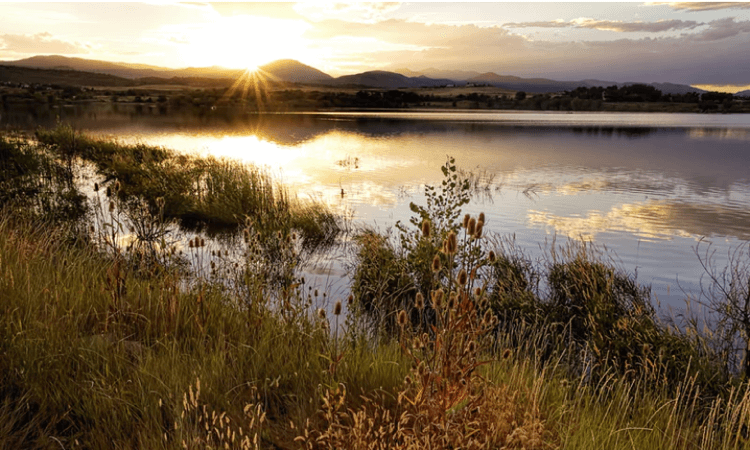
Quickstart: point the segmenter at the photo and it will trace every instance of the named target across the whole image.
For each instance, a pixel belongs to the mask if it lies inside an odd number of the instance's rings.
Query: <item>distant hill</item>
[[[278,80],[296,83],[312,83],[323,82],[333,80],[333,77],[319,70],[301,63],[295,60],[286,59],[275,61],[260,67],[260,69],[280,79]]]
[[[228,69],[216,66],[199,68],[174,69],[140,64],[118,63],[55,55],[37,56],[21,60],[0,62],[2,65],[46,69],[72,70],[107,74],[131,79],[151,77],[169,78],[175,77],[235,78],[242,72],[235,69]]]
[[[469,79],[480,75],[480,73],[475,71],[451,70],[447,70],[432,68],[425,69],[420,71],[415,71],[405,68],[395,69],[392,71],[409,77],[416,77],[423,76],[435,79],[449,79],[458,82],[463,82]]]
[[[398,73],[385,71],[370,71],[358,74],[342,76],[333,80],[330,84],[339,85],[350,85],[363,86],[386,89],[429,87],[454,84],[454,80],[444,79],[433,79],[422,76],[418,77],[408,77]]]
[[[750,97],[750,90],[744,90],[739,92],[738,92],[733,95],[735,96],[739,96]]]
[[[398,69],[394,72],[378,70],[335,78],[317,69],[294,60],[286,59],[273,62],[260,67],[278,81],[295,83],[320,84],[339,86],[357,86],[387,89],[429,87],[449,85],[462,85],[466,83],[485,84],[510,90],[534,93],[547,93],[573,90],[578,87],[609,86],[616,85],[620,87],[637,82],[621,83],[591,79],[576,81],[560,81],[543,78],[525,78],[509,75],[499,75],[493,72],[482,73],[470,71],[446,70],[431,68],[420,71],[412,71],[408,69]],[[51,55],[46,55],[14,61],[0,62],[5,68],[5,77],[18,77],[20,72],[8,72],[10,67],[57,71],[44,73],[27,73],[34,81],[23,80],[19,82],[57,84],[129,86],[123,79],[138,80],[136,84],[154,82],[198,86],[218,86],[226,84],[223,80],[236,80],[244,71],[215,66],[207,67],[174,69],[142,64],[119,63]],[[640,83],[653,86],[666,94],[683,94],[687,92],[703,93],[704,91],[690,86],[670,83]],[[94,74],[115,76],[115,78],[100,78]],[[745,91],[736,95],[749,95]]]
[[[66,86],[109,86],[122,87],[135,86],[137,83],[133,80],[106,74],[70,70],[54,69],[40,69],[12,66],[0,65],[0,82],[7,82],[29,84],[44,84]]]

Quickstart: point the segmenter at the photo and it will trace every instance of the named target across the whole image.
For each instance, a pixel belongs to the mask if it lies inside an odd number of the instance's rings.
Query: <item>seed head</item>
[[[423,293],[419,292],[416,294],[415,303],[415,307],[419,310],[421,311],[424,307],[424,298]]]
[[[457,280],[460,286],[465,286],[468,280],[468,276],[467,273],[465,269],[461,269],[461,270],[458,275],[458,279]]]
[[[480,212],[480,213],[478,217],[478,223],[485,223],[485,216],[484,212]]]
[[[476,226],[476,229],[474,235],[473,235],[475,239],[480,239],[482,236],[483,229],[484,223],[480,221],[479,221]]]
[[[508,359],[511,355],[511,350],[506,348],[502,355],[502,359]]]
[[[341,301],[337,301],[334,308],[334,315],[338,316],[339,315],[341,314],[342,308],[342,303]]]
[[[417,370],[418,374],[420,377],[424,377],[427,371],[427,368],[424,362],[425,361],[421,361],[418,366]]]
[[[451,255],[455,254],[457,250],[457,237],[455,233],[456,232],[451,231],[448,236],[447,243],[447,252],[450,256]]]
[[[421,226],[423,236],[426,238],[430,238],[431,228],[431,224],[429,220],[425,219],[422,223],[422,228]]]
[[[490,250],[488,254],[488,259],[490,263],[494,263],[496,260],[496,256],[494,251],[492,250]]]
[[[467,229],[467,234],[470,236],[474,236],[476,229],[476,219],[472,218],[469,221]]]
[[[401,328],[405,327],[407,320],[407,315],[405,311],[404,310],[400,310],[397,318],[398,324]]]
[[[474,296],[478,298],[480,297],[481,293],[481,289],[480,287],[476,287],[474,290]]]
[[[432,302],[434,308],[438,311],[442,309],[444,297],[444,292],[442,289],[438,289],[431,292]]]
[[[455,307],[457,303],[458,297],[457,298],[457,293],[455,291],[450,293],[448,303],[448,309],[452,311]]]
[[[109,206],[109,210],[110,212],[114,211],[115,207],[115,206],[114,202],[110,201]]]
[[[466,213],[463,219],[463,223],[462,224],[463,228],[467,228],[470,220],[470,214]]]
[[[106,195],[107,197],[111,197],[112,193],[111,187],[109,186],[107,186],[106,191]]]
[[[433,272],[439,272],[441,268],[441,262],[438,254],[436,254],[433,259],[431,267]]]
[[[353,294],[349,294],[349,296],[347,298],[347,303],[350,308],[353,304],[354,298]]]
[[[322,320],[324,320],[326,317],[326,313],[324,309],[323,308],[319,308],[318,311],[318,317]]]
[[[97,192],[99,191],[99,186],[97,182],[95,182],[94,187],[94,191]]]

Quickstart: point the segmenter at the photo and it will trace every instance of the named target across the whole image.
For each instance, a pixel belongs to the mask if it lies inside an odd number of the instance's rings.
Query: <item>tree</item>
[[[523,91],[517,91],[515,95],[515,100],[520,101],[524,100],[526,98],[527,94]]]

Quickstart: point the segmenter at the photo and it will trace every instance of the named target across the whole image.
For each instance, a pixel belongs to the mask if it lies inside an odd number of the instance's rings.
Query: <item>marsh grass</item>
[[[266,170],[234,160],[180,155],[164,148],[142,145],[124,145],[114,141],[93,139],[64,124],[52,130],[39,130],[36,134],[37,140],[64,160],[80,159],[93,163],[103,178],[102,188],[111,187],[119,181],[118,194],[123,201],[136,203],[136,209],[142,201],[147,204],[152,215],[160,214],[167,219],[176,219],[188,227],[206,226],[234,230],[244,225],[247,217],[252,218],[256,227],[265,227],[274,232],[281,228],[286,235],[294,229],[299,232],[305,250],[313,251],[321,246],[330,246],[342,228],[337,217],[325,204],[311,200],[302,201],[292,197]],[[164,204],[156,205],[159,198]]]
[[[750,396],[747,383],[728,371],[724,360],[697,333],[661,325],[649,307],[647,292],[586,244],[558,248],[554,258],[538,263],[530,261],[511,244],[483,236],[484,216],[460,218],[460,207],[449,208],[450,217],[439,218],[438,188],[430,208],[415,208],[418,218],[392,238],[370,231],[357,237],[357,266],[348,317],[313,312],[309,287],[286,268],[303,247],[303,226],[278,211],[279,197],[250,219],[242,218],[243,258],[214,257],[201,236],[193,236],[182,256],[170,245],[167,191],[142,196],[127,192],[149,185],[135,169],[131,177],[106,179],[95,193],[99,203],[87,222],[51,220],[46,214],[22,214],[16,203],[6,202],[0,216],[0,448],[324,448],[400,448],[743,449],[749,446]],[[231,178],[225,166],[201,194],[205,196]],[[145,167],[165,156],[158,151],[129,148],[143,158]],[[74,133],[66,145],[78,152],[91,151],[81,136]],[[70,150],[60,159],[51,144],[43,150],[66,171],[67,155],[81,155]],[[449,161],[445,168],[447,190],[461,186]],[[132,226],[140,244],[123,244],[120,238]],[[182,271],[183,260],[193,260],[207,271]],[[35,159],[41,149],[12,144]],[[284,282],[273,284],[267,270],[277,270]],[[4,178],[23,188],[24,174]],[[463,195],[447,197],[462,203]]]

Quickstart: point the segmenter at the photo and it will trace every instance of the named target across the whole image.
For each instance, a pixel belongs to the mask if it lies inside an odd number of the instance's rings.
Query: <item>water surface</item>
[[[465,208],[466,212],[487,214],[486,229],[505,235],[514,234],[518,245],[534,258],[542,255],[545,240],[588,239],[613,251],[626,271],[637,272],[639,281],[651,285],[660,304],[681,308],[685,297],[698,291],[702,270],[695,252],[712,244],[718,265],[725,264],[728,250],[750,239],[750,115],[601,113],[467,112],[312,113],[236,116],[211,111],[201,116],[165,114],[152,110],[69,111],[65,119],[89,133],[168,147],[183,152],[224,156],[269,167],[300,195],[322,199],[342,211],[352,211],[355,223],[385,229],[410,217],[409,202],[424,204],[423,185],[441,182],[440,167],[450,154],[459,167],[490,176],[487,192]],[[327,263],[322,280],[337,280],[340,291],[347,281],[343,264],[338,260]]]

